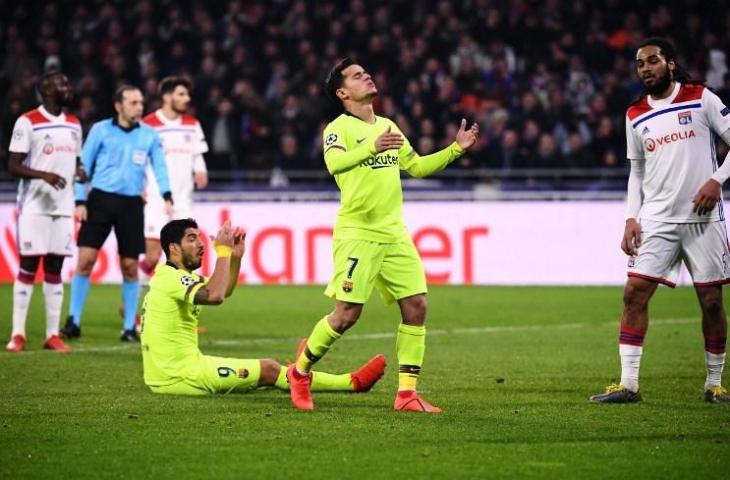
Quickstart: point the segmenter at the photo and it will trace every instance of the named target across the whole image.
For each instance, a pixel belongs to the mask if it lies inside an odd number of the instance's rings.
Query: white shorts
[[[165,205],[163,201],[149,201],[145,204],[144,213],[144,235],[145,239],[160,239],[160,231],[168,222],[174,219],[185,219],[192,216],[192,205],[183,202],[179,205],[177,200],[173,197],[174,204],[172,218],[165,213]]]
[[[630,259],[628,265],[628,275],[658,282],[674,288],[683,261],[692,277],[695,286],[709,286],[730,283],[730,258],[725,221],[683,224],[658,222],[644,219],[641,223],[643,234],[637,256]]]
[[[60,216],[25,214],[20,214],[18,218],[17,239],[20,256],[41,256],[49,254],[61,256],[72,256],[74,243],[73,238],[74,224],[72,216]]]

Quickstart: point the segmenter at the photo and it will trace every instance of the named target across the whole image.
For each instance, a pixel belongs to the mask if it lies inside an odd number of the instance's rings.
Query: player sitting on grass
[[[168,262],[156,270],[143,304],[141,342],[145,383],[155,393],[187,395],[203,395],[215,393],[244,392],[260,387],[274,387],[289,390],[285,369],[273,359],[248,359],[226,358],[203,355],[198,348],[197,328],[201,305],[218,305],[231,295],[237,283],[241,261],[245,248],[245,235],[241,229],[233,229],[227,221],[215,236],[214,245],[217,257],[213,273],[208,280],[193,272],[200,267],[204,249],[196,222],[192,219],[172,220],[162,228],[159,238]],[[354,373],[338,375],[314,372],[311,388],[323,391],[343,391],[366,392],[382,377],[385,367],[385,356],[377,355]],[[302,341],[299,350],[305,348]]]

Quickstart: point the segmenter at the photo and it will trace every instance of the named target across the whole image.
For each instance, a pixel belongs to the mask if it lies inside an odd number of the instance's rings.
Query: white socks
[[[639,370],[643,347],[627,344],[619,344],[619,350],[622,370],[620,383],[626,388],[633,392],[637,392],[639,389]]]
[[[721,379],[725,361],[726,353],[717,354],[705,351],[705,359],[707,374],[705,385],[704,387],[705,391],[709,390],[712,387],[721,386]]]
[[[46,338],[50,337],[58,334],[64,290],[63,283],[53,283],[43,282],[43,291],[45,300],[46,316]]]
[[[13,302],[12,325],[12,332],[11,336],[22,335],[25,337],[25,330],[27,315],[33,291],[33,284],[24,283],[16,279],[13,286]]]

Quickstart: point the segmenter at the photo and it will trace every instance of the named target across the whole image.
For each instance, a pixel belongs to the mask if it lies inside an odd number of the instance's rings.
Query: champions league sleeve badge
[[[332,133],[328,135],[325,140],[325,145],[328,146],[329,146],[335,143],[338,139],[338,135],[334,133]]]

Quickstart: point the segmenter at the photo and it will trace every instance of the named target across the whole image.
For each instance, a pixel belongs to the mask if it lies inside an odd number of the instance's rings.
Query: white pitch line
[[[618,326],[618,321],[611,321],[598,324],[580,323],[571,323],[548,325],[526,325],[482,327],[456,328],[450,330],[442,329],[428,329],[428,336],[460,335],[508,333],[516,332],[561,329],[578,329],[597,326],[602,327]],[[302,337],[262,337],[237,340],[214,340],[208,345],[203,340],[204,346],[240,346],[277,343],[281,342],[290,343],[298,342]],[[85,347],[73,348],[72,353],[86,353],[134,350],[139,349],[137,344],[124,344],[113,346]],[[376,332],[378,333],[347,334],[346,339],[356,341],[395,338],[397,333],[391,332]],[[695,323],[701,324],[701,320],[697,318],[669,318],[650,321],[650,326],[665,325],[679,325]],[[20,355],[47,353],[42,350],[29,350]],[[17,355],[0,355],[0,360]]]

